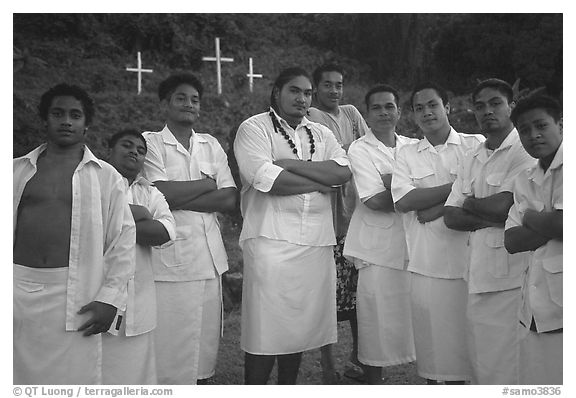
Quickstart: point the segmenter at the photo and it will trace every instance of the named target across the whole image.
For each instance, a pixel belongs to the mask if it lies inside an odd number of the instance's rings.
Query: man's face
[[[53,98],[52,102],[48,110],[46,123],[47,131],[47,141],[62,147],[66,147],[83,144],[86,130],[86,119],[82,104],[79,100],[72,96],[58,96]]]
[[[135,178],[142,169],[145,159],[147,151],[143,141],[138,137],[130,135],[127,135],[120,138],[116,143],[113,148],[111,148],[108,162],[113,166],[126,178]]]
[[[448,113],[450,108],[448,104],[444,105],[441,98],[435,90],[430,88],[426,88],[416,93],[413,99],[413,103],[414,115],[416,124],[420,127],[424,134],[431,133],[447,128],[449,126]]]
[[[480,127],[482,132],[488,133],[493,132],[498,132],[503,129],[511,126],[510,116],[512,109],[505,95],[495,88],[486,87],[477,94],[473,104],[473,108],[476,119]]]
[[[337,108],[343,96],[343,77],[339,72],[334,71],[322,72],[320,80],[316,89],[316,98],[320,107],[324,109],[333,109]]]
[[[371,129],[375,132],[383,132],[394,131],[400,118],[400,110],[397,105],[393,94],[389,92],[376,92],[370,96],[369,100],[368,111],[366,120]]]
[[[528,154],[535,158],[541,159],[550,156],[556,152],[562,141],[562,126],[560,121],[554,121],[553,117],[546,112],[546,110],[538,108],[526,112],[520,115],[516,125],[522,144]]]
[[[190,85],[186,84],[181,84],[174,90],[169,99],[162,101],[162,105],[166,113],[167,120],[175,123],[192,125],[199,118],[200,104],[200,97],[197,89]]]
[[[312,86],[310,80],[303,76],[297,76],[285,84],[277,94],[276,102],[280,116],[289,122],[294,121],[299,121],[306,115],[307,111],[310,106],[312,98]]]

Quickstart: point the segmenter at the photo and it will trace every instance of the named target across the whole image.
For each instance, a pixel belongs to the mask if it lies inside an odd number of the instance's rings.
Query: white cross
[[[227,58],[221,57],[220,50],[220,41],[218,37],[216,37],[215,40],[216,53],[216,57],[203,57],[202,60],[205,61],[215,61],[217,68],[217,82],[218,96],[222,93],[221,70],[221,62],[234,62],[233,58]]]
[[[254,74],[253,71],[253,59],[251,56],[249,59],[249,73],[245,76],[249,77],[249,88],[251,93],[253,90],[253,79],[256,78],[261,78],[264,76],[261,74]]]
[[[151,73],[154,71],[151,69],[142,69],[141,54],[140,50],[137,53],[137,68],[126,68],[126,71],[135,72],[139,73],[138,74],[138,94],[142,93],[141,92],[142,86],[142,72]]]

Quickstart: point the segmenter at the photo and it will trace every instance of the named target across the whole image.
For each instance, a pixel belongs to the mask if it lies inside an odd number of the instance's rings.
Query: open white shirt
[[[66,306],[66,331],[75,331],[80,327],[83,318],[77,314],[81,307],[93,301],[109,304],[120,310],[126,309],[128,280],[134,276],[135,262],[134,248],[135,242],[135,224],[129,207],[122,176],[109,164],[96,158],[85,145],[83,156],[72,177],[72,195],[71,228]],[[38,157],[47,147],[43,144],[26,155],[13,160],[13,232],[17,224],[17,211],[26,183],[36,174]]]

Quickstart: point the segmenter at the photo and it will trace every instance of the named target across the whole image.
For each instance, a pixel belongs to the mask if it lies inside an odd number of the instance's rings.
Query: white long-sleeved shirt
[[[272,162],[279,159],[310,159],[317,161],[332,160],[342,166],[350,166],[346,154],[327,127],[304,118],[296,128],[292,129],[285,120],[276,115],[281,124],[296,146],[297,154],[293,153],[285,138],[279,133],[275,132],[269,113],[265,112],[251,117],[243,122],[239,127],[234,144],[234,151],[238,162],[242,184],[241,197],[241,208],[244,219],[240,238],[240,242],[253,238],[264,237],[275,240],[284,240],[294,244],[313,246],[328,246],[336,244],[331,209],[330,196],[319,192],[315,192],[293,195],[271,195],[269,192],[279,174],[284,170]],[[314,137],[315,151],[311,156],[309,141],[305,126],[310,129]]]
[[[135,242],[135,224],[129,207],[122,177],[112,166],[96,158],[85,145],[83,157],[72,176],[72,194],[71,227],[66,306],[66,330],[75,331],[81,326],[82,318],[76,313],[83,306],[93,301],[97,301],[109,304],[121,310],[126,309],[128,280],[134,276],[135,262],[134,248]],[[13,160],[13,232],[15,233],[17,224],[18,208],[26,183],[36,174],[38,157],[47,148],[45,143],[26,155]]]

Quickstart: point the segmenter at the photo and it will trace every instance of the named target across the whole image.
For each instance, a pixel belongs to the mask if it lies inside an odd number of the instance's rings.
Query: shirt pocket
[[[548,286],[550,297],[554,303],[562,307],[563,303],[563,257],[562,254],[543,259],[542,263],[546,280]]]
[[[201,173],[215,180],[217,172],[216,168],[214,164],[209,162],[199,162],[199,166]]]
[[[359,237],[360,245],[365,249],[374,249],[376,248],[385,250],[389,240],[383,239],[383,235],[382,231],[389,229],[394,225],[394,219],[391,217],[380,217],[369,214],[363,217],[359,232]]]
[[[188,263],[192,261],[194,257],[194,241],[192,243],[193,227],[189,225],[176,226],[176,239],[172,242],[168,242],[161,246],[160,257],[163,265],[169,268],[180,266]]]
[[[312,159],[316,161],[330,160],[331,156],[328,157],[326,153],[326,145],[324,142],[320,142],[314,141],[315,151],[313,155],[312,153]],[[307,154],[310,149],[310,144],[308,139],[302,141],[302,146],[307,149]],[[304,156],[303,156],[303,160],[309,160]]]
[[[434,177],[434,171],[431,169],[422,167],[418,167],[413,169],[410,176],[413,182],[416,187],[424,187],[428,186]]]
[[[505,177],[505,173],[503,172],[498,172],[496,173],[492,173],[486,176],[486,181],[488,185],[497,190],[503,183],[503,181]]]
[[[26,281],[19,281],[15,284],[19,289],[27,293],[32,293],[39,292],[45,289],[45,284],[41,283],[32,282]]]
[[[508,254],[504,247],[504,231],[500,229],[494,229],[496,230],[490,231],[486,234],[485,241],[486,245],[492,253],[487,259],[488,261],[492,260],[488,267],[490,273],[497,278],[502,278],[509,277],[510,271],[508,258]]]

